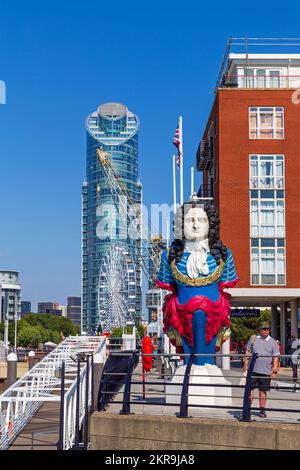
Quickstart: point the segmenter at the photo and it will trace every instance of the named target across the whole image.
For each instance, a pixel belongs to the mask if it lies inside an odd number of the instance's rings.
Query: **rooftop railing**
[[[221,82],[220,83],[219,87],[224,88],[239,88],[262,89],[284,89],[288,88],[295,89],[300,87],[300,75],[284,75],[272,76],[260,75],[262,76],[252,74],[250,68],[248,73],[243,74],[245,75],[235,74],[225,74]]]
[[[299,53],[300,49],[300,38],[246,38],[248,37],[240,38],[229,37],[227,41],[226,48],[220,67],[215,88],[215,94],[222,85],[225,75],[229,69],[229,55],[234,52],[244,54],[247,68],[249,70],[249,53],[267,53],[270,51],[278,53],[278,51],[289,54],[294,53]]]

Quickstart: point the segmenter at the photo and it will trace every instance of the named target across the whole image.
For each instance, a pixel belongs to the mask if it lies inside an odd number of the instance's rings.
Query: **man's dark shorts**
[[[271,376],[262,374],[259,374],[254,372],[252,373],[251,382],[251,389],[257,389],[264,391],[269,391],[270,389]]]

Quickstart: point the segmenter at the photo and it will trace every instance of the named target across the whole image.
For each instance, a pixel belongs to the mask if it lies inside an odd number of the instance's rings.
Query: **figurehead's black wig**
[[[206,203],[204,206],[194,201],[192,202],[185,203],[177,209],[174,220],[174,240],[169,250],[168,260],[170,264],[175,258],[175,262],[179,263],[183,254],[185,245],[184,226],[184,217],[191,208],[200,207],[206,212],[209,224],[209,229],[208,238],[210,251],[219,266],[221,259],[225,262],[227,258],[227,249],[220,239],[220,220],[217,209],[212,205]]]

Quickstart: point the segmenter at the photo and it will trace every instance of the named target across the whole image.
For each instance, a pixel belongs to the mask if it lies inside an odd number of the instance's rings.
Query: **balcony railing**
[[[214,154],[213,138],[209,138],[209,139],[202,140],[199,146],[197,153],[197,166],[198,170],[202,171],[204,170],[208,170],[212,167]]]
[[[272,76],[268,75],[255,75],[250,73],[242,75],[225,74],[221,82],[220,87],[235,88],[250,88],[267,89],[296,88],[300,88],[300,75],[276,75]]]
[[[201,184],[198,192],[197,195],[198,198],[203,199],[212,200],[213,198],[213,188],[211,185]]]

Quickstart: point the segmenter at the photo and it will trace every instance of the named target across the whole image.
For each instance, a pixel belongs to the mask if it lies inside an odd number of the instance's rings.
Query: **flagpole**
[[[179,145],[180,161],[180,204],[182,207],[183,203],[183,163],[184,165],[183,156],[183,137],[182,120],[182,116],[180,116],[179,119],[179,137],[180,141]]]
[[[166,247],[168,250],[170,243],[170,222],[168,218],[166,221]]]
[[[174,211],[174,215],[175,213],[177,208],[177,204],[176,187],[176,157],[177,156],[173,155],[173,197]]]
[[[194,167],[191,167],[191,197],[193,196],[194,192]]]

